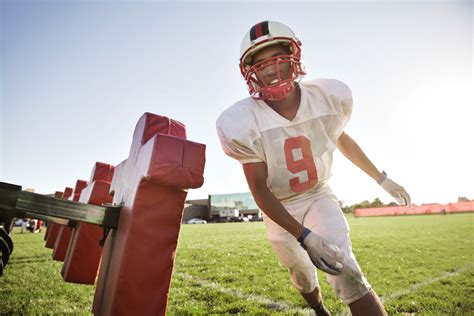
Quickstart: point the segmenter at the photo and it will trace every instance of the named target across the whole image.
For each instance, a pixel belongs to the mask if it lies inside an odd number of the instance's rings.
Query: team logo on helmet
[[[256,99],[273,100],[281,100],[288,96],[293,90],[295,85],[294,81],[300,78],[306,74],[302,63],[301,54],[301,43],[290,28],[281,23],[273,21],[264,21],[253,26],[247,33],[243,39],[240,52],[240,69],[248,86],[249,92],[252,97]],[[258,51],[266,47],[278,44],[282,45],[288,49],[288,53],[281,55],[265,59],[254,63],[252,57]],[[268,83],[262,76],[262,71],[268,67],[274,67],[277,71],[275,79]],[[289,65],[289,70],[284,77],[280,69],[283,64]]]

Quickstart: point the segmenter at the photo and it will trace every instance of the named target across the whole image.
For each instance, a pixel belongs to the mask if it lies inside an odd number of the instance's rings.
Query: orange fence
[[[414,205],[410,208],[403,206],[393,206],[374,208],[362,208],[356,209],[354,214],[356,217],[379,216],[411,215],[432,214],[442,214],[453,213],[470,212],[474,212],[474,201],[469,201],[467,202],[462,202],[443,204],[439,204],[435,203],[431,204],[423,204],[419,206]]]

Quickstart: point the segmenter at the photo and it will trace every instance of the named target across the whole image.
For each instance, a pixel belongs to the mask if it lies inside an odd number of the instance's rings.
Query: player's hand
[[[385,172],[383,172],[382,176],[377,181],[382,187],[385,191],[386,191],[393,197],[394,197],[398,204],[409,206],[410,207],[412,206],[411,201],[411,199],[409,195],[404,188],[395,182],[388,178]]]
[[[332,275],[336,275],[340,273],[343,267],[343,265],[339,262],[337,260],[342,257],[342,252],[337,245],[331,243],[327,240],[320,236],[314,233],[306,227],[304,231],[298,239],[301,245],[308,253],[311,260],[316,267],[321,270]]]

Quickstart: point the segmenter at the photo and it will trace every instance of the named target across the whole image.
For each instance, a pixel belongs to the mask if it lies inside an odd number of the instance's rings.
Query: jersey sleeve
[[[350,88],[344,83],[340,81],[332,79],[319,79],[318,84],[323,90],[326,95],[330,101],[330,105],[333,109],[336,114],[333,119],[329,126],[329,132],[333,139],[337,139],[343,133],[344,129],[350,118],[352,113],[353,101],[352,94]]]
[[[248,111],[231,107],[221,114],[216,123],[217,132],[223,149],[226,155],[239,161],[241,164],[257,162],[266,162],[263,151],[261,137],[254,120]]]

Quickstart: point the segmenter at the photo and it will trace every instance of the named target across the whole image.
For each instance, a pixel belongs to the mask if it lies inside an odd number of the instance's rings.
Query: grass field
[[[376,291],[384,300],[386,308],[390,315],[405,314],[442,315],[474,315],[474,214],[436,215],[368,218],[349,218],[354,251],[365,274]],[[170,295],[168,315],[220,314],[265,314],[280,315],[309,313],[303,301],[291,285],[286,269],[278,263],[267,240],[263,223],[235,223],[229,224],[187,225],[182,227]],[[61,263],[51,261],[51,250],[44,247],[43,234],[21,234],[17,228],[13,234],[15,249],[0,281],[0,314],[27,314],[62,313],[89,314],[92,303],[94,287],[64,283],[60,275]],[[347,311],[342,303],[336,299],[323,274],[318,272],[326,306],[335,314],[343,314]]]

